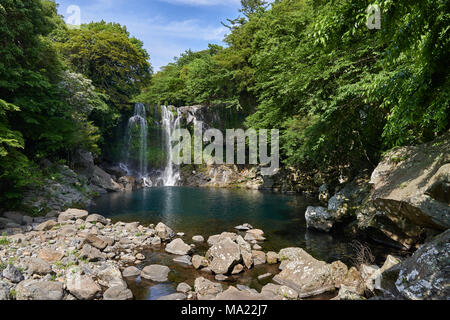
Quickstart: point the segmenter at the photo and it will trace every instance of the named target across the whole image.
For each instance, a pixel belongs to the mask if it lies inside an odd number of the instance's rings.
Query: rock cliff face
[[[450,226],[450,152],[450,133],[447,134],[432,142],[417,146],[400,148],[387,154],[372,174],[371,183],[373,188],[369,200],[364,208],[359,213],[360,226],[372,232],[374,237],[389,239],[409,249],[414,245],[424,240],[428,236],[447,230]]]

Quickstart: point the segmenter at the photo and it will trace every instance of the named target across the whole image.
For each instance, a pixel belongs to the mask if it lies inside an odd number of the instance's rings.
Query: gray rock
[[[279,260],[279,255],[275,252],[270,251],[270,252],[267,253],[267,263],[272,265],[273,264],[277,264]]]
[[[203,267],[208,267],[209,263],[209,261],[204,257],[198,255],[194,255],[192,259],[192,263],[195,269],[199,269]]]
[[[96,248],[95,248],[88,244],[84,244],[84,245],[81,251],[80,252],[80,258],[82,259],[86,259],[92,262],[101,261],[105,260],[105,256],[104,255],[101,251]]]
[[[17,285],[16,290],[16,300],[36,300],[40,301],[45,300],[62,300],[64,296],[63,283],[51,281],[43,281],[30,279],[21,282]]]
[[[185,244],[183,240],[179,238],[178,238],[167,244],[167,245],[165,249],[166,252],[176,255],[181,255],[179,256],[187,255],[190,253],[192,248],[189,245]]]
[[[184,255],[186,256],[180,256],[173,259],[173,261],[178,263],[185,264],[190,266],[192,265],[191,258],[189,255]]]
[[[89,276],[85,275],[81,275],[78,273],[74,273],[68,272],[66,275],[66,287],[69,292],[79,300],[91,300],[99,297],[101,291],[101,287]]]
[[[43,260],[38,258],[36,258],[30,257],[32,258],[28,258],[25,260],[26,270],[30,275],[35,275],[33,274],[40,275],[45,275],[51,273],[52,271],[50,264]]]
[[[61,223],[66,222],[72,220],[74,221],[78,219],[83,219],[83,220],[88,217],[88,212],[85,210],[73,209],[69,209],[64,212],[61,213],[58,218],[58,223]]]
[[[185,294],[191,291],[192,289],[192,287],[186,283],[180,283],[177,287],[177,292],[185,293]]]
[[[410,257],[400,264],[395,267],[398,271],[398,277],[395,282],[395,286],[397,290],[403,298],[414,300],[444,300],[450,298],[450,271],[449,267],[450,255],[450,230],[447,230],[430,242],[425,244]]]
[[[25,214],[18,212],[6,212],[2,214],[4,215],[3,216],[8,219],[14,222],[15,224],[20,225],[24,224],[24,219],[23,221],[24,215]]]
[[[89,234],[84,240],[84,243],[90,244],[91,246],[100,250],[104,250],[108,245],[108,243],[102,239],[97,236],[93,234]]]
[[[170,295],[169,295],[158,298],[157,300],[163,301],[167,301],[186,300],[186,295],[182,293],[175,293]]]
[[[10,290],[9,286],[5,283],[1,281],[0,282],[0,301],[4,301],[9,300],[10,296]]]
[[[283,266],[283,271],[274,277],[273,281],[278,284],[287,286],[297,291],[300,298],[318,295],[335,289],[335,281],[332,267],[324,262],[315,259],[307,253],[302,248],[289,248],[280,251],[280,258],[288,263]]]
[[[18,283],[24,280],[24,276],[22,274],[16,267],[11,264],[8,264],[6,268],[4,269],[2,274],[4,278],[8,279],[9,280],[14,283]]]
[[[163,223],[159,223],[155,228],[155,232],[157,236],[161,238],[161,240],[167,241],[168,240],[169,240],[175,236],[175,234],[173,230],[164,224]]]
[[[138,277],[141,273],[141,271],[137,268],[133,266],[131,266],[124,269],[122,273],[123,277],[128,278],[133,278]]]
[[[305,216],[308,228],[326,232],[330,231],[337,220],[333,213],[334,212],[329,211],[325,208],[321,207],[315,207],[309,206],[306,211]]]
[[[170,271],[170,270],[167,266],[157,265],[152,265],[144,268],[141,273],[141,277],[145,279],[157,282],[166,282],[168,279],[168,275]]]
[[[195,236],[193,236],[192,239],[194,242],[201,243],[205,241],[204,237],[199,235]]]
[[[214,245],[207,251],[206,257],[210,262],[209,267],[214,273],[219,274],[225,274],[231,271],[234,266],[241,260],[241,255],[239,245],[231,240],[230,238],[225,238]]]
[[[110,287],[125,286],[126,288],[126,282],[123,280],[122,275],[118,267],[112,264],[103,264],[97,271],[96,275],[98,283],[102,286],[105,287],[112,288]]]
[[[200,277],[195,280],[194,288],[196,293],[199,300],[209,300],[213,299],[216,295],[223,291],[222,285],[221,284],[212,282],[202,277]]]
[[[107,225],[108,223],[107,219],[104,217],[100,215],[96,214],[91,214],[86,218],[86,222],[93,223],[100,223],[104,225]]]
[[[264,252],[256,250],[253,250],[252,253],[253,262],[255,266],[265,264],[266,262],[266,255]]]
[[[49,220],[40,224],[34,228],[37,231],[46,231],[50,230],[57,225],[57,222],[53,220]]]
[[[133,299],[133,295],[131,291],[132,290],[130,290],[124,286],[115,286],[106,290],[103,295],[103,299],[106,300],[120,301],[131,300]]]

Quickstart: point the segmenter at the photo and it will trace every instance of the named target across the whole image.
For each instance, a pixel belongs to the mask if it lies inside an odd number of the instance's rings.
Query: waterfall
[[[147,149],[148,129],[148,124],[146,118],[146,114],[145,105],[141,103],[136,103],[134,109],[134,115],[129,119],[128,124],[126,138],[127,136],[127,146],[126,163],[121,165],[122,168],[126,170],[129,175],[133,170],[129,169],[134,167],[137,174],[138,179],[142,179],[144,187],[151,187],[151,181],[148,177],[147,167],[148,165]],[[139,158],[136,159],[130,154],[135,152],[137,146]],[[134,139],[137,132],[139,145],[135,146]]]
[[[171,138],[174,131],[175,130],[180,128],[181,124],[182,115],[179,109],[177,109],[177,114],[176,118],[173,112],[173,108],[165,106],[162,106],[161,109],[162,122],[162,126],[166,136],[165,144],[165,148],[167,155],[167,162],[162,176],[163,186],[176,186],[180,179],[179,168],[173,164],[173,156],[172,152],[173,142]]]

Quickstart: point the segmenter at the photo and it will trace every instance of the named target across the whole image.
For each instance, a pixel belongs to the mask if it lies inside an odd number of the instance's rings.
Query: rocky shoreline
[[[1,275],[0,282],[0,299],[37,300],[133,300],[133,294],[126,282],[139,277],[155,283],[166,282],[171,272],[170,265],[145,265],[145,250],[163,250],[172,255],[175,263],[183,263],[201,271],[205,276],[192,279],[192,283],[179,283],[177,289],[178,293],[160,298],[164,300],[291,300],[306,299],[328,292],[335,292],[335,299],[385,299],[448,298],[448,271],[445,266],[449,253],[449,230],[420,249],[410,258],[402,262],[397,258],[389,256],[382,268],[371,265],[347,266],[338,260],[330,264],[317,260],[300,248],[287,248],[277,252],[264,252],[261,248],[265,239],[263,231],[246,224],[236,227],[236,232],[225,232],[219,235],[212,235],[206,241],[209,248],[205,254],[197,250],[197,244],[205,243],[205,238],[199,235],[194,237],[187,243],[183,239],[184,233],[176,233],[164,224],[143,226],[138,223],[114,223],[99,215],[76,209],[69,209],[55,217],[33,218],[15,215],[16,221],[22,224],[13,235],[1,237],[0,244]],[[261,279],[273,278],[260,292],[242,285],[232,286],[227,283],[228,277],[241,275],[253,267],[264,264],[277,265],[280,273],[260,275]]]

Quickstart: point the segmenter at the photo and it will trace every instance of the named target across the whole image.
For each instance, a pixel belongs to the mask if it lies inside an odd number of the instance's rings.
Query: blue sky
[[[104,20],[108,22],[117,22],[126,26],[132,35],[142,40],[151,58],[151,62],[156,72],[161,67],[172,61],[174,57],[188,49],[197,50],[205,49],[209,43],[223,44],[222,39],[228,30],[221,25],[221,21],[226,21],[227,18],[234,18],[239,15],[240,1],[236,0],[56,0],[59,5],[59,13],[67,18],[72,15],[66,11],[72,5],[80,6],[81,12],[81,23]]]

